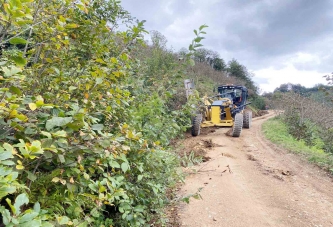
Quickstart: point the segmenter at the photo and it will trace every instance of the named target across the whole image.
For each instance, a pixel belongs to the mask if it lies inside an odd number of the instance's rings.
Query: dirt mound
[[[265,115],[269,113],[267,110],[259,110],[258,113],[259,116],[261,116]]]
[[[212,141],[212,139],[204,139],[198,140],[197,136],[189,139],[185,142],[186,141],[179,141],[179,143],[174,145],[175,147],[179,147],[179,149],[177,152],[181,159],[182,158],[187,157],[191,157],[192,159],[201,158],[203,162],[209,161],[211,158],[207,156],[207,152],[213,148],[216,147],[221,147],[221,145],[217,144]]]
[[[253,118],[259,117],[265,115],[269,113],[267,110],[263,110],[253,111],[252,109],[252,114]]]

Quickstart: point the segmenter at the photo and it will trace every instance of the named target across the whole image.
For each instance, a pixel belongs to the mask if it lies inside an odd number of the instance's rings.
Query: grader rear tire
[[[234,120],[234,124],[232,130],[232,134],[231,132],[232,137],[239,137],[241,133],[243,125],[243,114],[239,113],[238,112],[235,116]]]
[[[200,128],[202,127],[200,127],[202,119],[202,114],[198,114],[194,116],[193,115],[192,122],[192,126],[191,130],[192,136],[198,136],[200,133]]]
[[[252,111],[245,111],[244,113],[243,124],[243,128],[245,128],[249,129],[251,127],[252,119]]]

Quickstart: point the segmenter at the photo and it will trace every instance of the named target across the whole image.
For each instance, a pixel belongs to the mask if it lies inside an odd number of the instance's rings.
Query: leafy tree
[[[166,49],[166,45],[167,41],[166,37],[159,32],[157,31],[152,31],[150,32],[152,44],[153,47],[158,47],[162,49]]]
[[[226,69],[226,65],[224,61],[216,51],[209,50],[204,48],[200,48],[195,52],[194,59],[197,62],[203,62],[208,64],[214,69],[218,71],[225,71]]]
[[[221,58],[214,58],[212,61],[213,68],[218,71],[226,71],[227,67],[225,61]]]
[[[232,59],[232,60],[228,62],[228,71],[231,75],[243,80],[247,80],[248,78],[247,71],[246,67],[240,64],[236,59]]]

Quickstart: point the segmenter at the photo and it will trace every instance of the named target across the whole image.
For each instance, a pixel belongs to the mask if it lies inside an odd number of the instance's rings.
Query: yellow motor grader
[[[248,95],[248,91],[246,87],[242,86],[232,85],[222,85],[218,87],[218,94],[214,96],[210,97],[203,97],[203,104],[197,114],[194,115],[192,119],[192,127],[191,131],[193,136],[198,136],[200,133],[200,129],[206,127],[220,126],[223,127],[232,127],[231,136],[235,137],[239,137],[243,128],[250,128],[252,119],[252,112],[244,110],[246,105],[251,103],[246,103]]]

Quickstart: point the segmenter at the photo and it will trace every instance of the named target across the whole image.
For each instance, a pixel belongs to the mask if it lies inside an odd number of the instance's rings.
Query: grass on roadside
[[[303,140],[297,140],[290,135],[287,128],[286,124],[280,118],[276,117],[268,120],[263,124],[262,128],[263,132],[267,139],[281,147],[289,151],[300,154],[306,157],[310,162],[315,164],[323,168],[333,174],[333,155],[326,153],[316,145],[312,147],[307,146]]]

